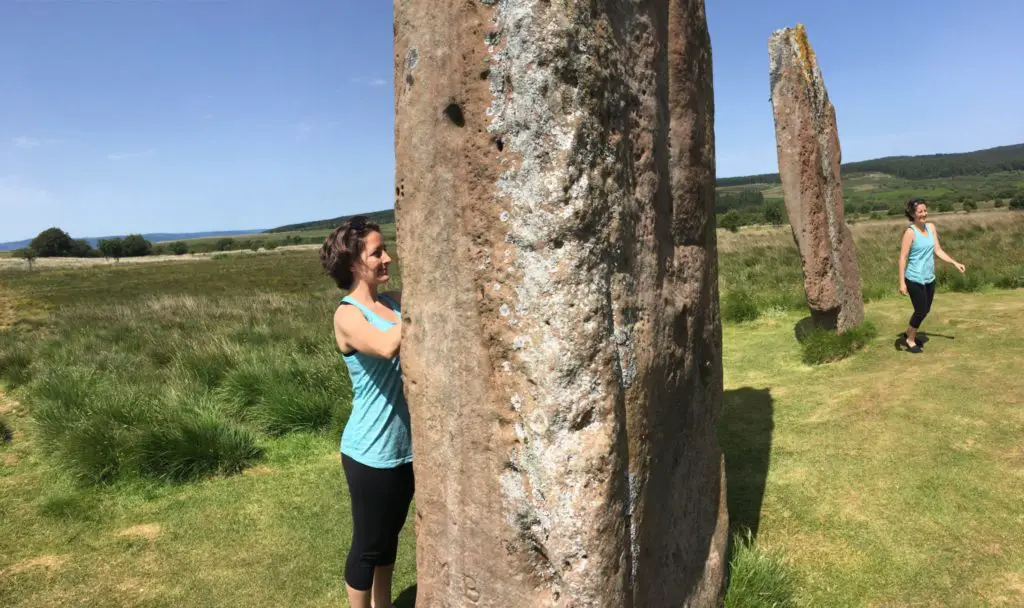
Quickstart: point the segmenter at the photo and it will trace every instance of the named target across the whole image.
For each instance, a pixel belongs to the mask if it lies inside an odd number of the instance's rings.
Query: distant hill
[[[298,231],[327,230],[332,230],[347,219],[356,215],[365,215],[372,222],[380,224],[390,224],[395,222],[395,215],[393,209],[383,210],[365,213],[348,215],[330,219],[313,221],[288,225],[275,228],[265,231],[271,233]]]
[[[226,236],[233,236],[243,234],[251,234],[263,232],[263,229],[254,229],[252,230],[212,231],[208,232],[182,233],[153,233],[143,234],[143,237],[154,243],[180,240]],[[26,240],[0,243],[0,251],[9,251],[22,248],[27,246],[31,243],[31,239]],[[91,237],[83,239],[95,248],[100,240],[112,238],[116,236],[122,237],[126,235],[111,235],[113,236]]]
[[[1005,171],[1024,170],[1024,143],[963,153],[923,155],[919,156],[895,156],[844,164],[840,167],[843,173],[883,173],[906,179],[927,179],[985,174]],[[778,173],[717,179],[717,183],[719,187],[781,182]]]

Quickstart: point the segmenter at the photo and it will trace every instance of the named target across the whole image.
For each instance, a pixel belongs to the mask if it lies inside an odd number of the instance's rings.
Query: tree
[[[1024,194],[1018,194],[1010,201],[1009,206],[1010,209],[1019,210],[1024,210]]]
[[[734,209],[727,212],[720,217],[719,226],[732,232],[738,232],[739,228],[742,224],[741,218],[738,212]]]
[[[75,248],[75,244],[69,234],[56,227],[52,227],[41,232],[31,242],[30,247],[37,252],[38,257],[69,257]]]
[[[99,241],[98,245],[101,252],[106,259],[113,258],[117,261],[124,255],[124,243],[122,239],[116,237],[112,239],[104,239]]]
[[[126,257],[140,257],[149,255],[152,251],[152,244],[140,234],[133,234],[125,237],[123,241],[123,255]]]
[[[764,215],[765,221],[774,226],[782,225],[785,219],[785,215],[782,202],[778,200],[770,200],[765,202]]]
[[[77,239],[72,241],[72,246],[69,252],[69,257],[80,257],[84,258],[89,257],[93,257],[96,255],[96,251],[88,242],[83,239]]]
[[[34,261],[38,258],[38,252],[34,247],[30,246],[14,251],[13,253],[14,257],[24,259],[28,266],[29,271],[32,270]]]
[[[177,241],[170,244],[168,247],[169,252],[175,255],[183,255],[188,253],[188,248],[187,244],[181,241]]]

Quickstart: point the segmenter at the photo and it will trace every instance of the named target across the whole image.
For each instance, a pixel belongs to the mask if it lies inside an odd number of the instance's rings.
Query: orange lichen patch
[[[802,24],[798,24],[795,29],[794,38],[797,48],[797,52],[805,77],[808,81],[813,80],[813,76],[816,63],[816,58],[813,50],[810,44],[805,28]]]

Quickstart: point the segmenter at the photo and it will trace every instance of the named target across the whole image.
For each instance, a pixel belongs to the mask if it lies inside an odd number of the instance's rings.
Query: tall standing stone
[[[769,42],[771,98],[775,123],[779,168],[787,212],[795,240],[802,258],[805,291],[815,326],[844,331],[862,322],[864,316],[860,276],[853,237],[844,220],[844,206],[840,171],[841,153],[834,108],[829,100],[820,69],[803,26],[774,31]]]
[[[405,320],[402,363],[412,415],[416,476],[418,605],[487,607],[713,605],[720,595],[726,523],[721,457],[714,432],[721,392],[721,365],[713,211],[714,157],[709,45],[701,0],[670,1],[395,0],[396,204]]]

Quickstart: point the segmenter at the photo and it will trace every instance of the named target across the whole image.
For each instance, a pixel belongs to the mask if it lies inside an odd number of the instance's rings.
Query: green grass
[[[0,297],[13,319],[0,334],[0,378],[17,407],[0,397],[0,414],[14,441],[0,444],[0,605],[316,606],[344,604],[341,579],[349,538],[348,498],[336,448],[351,396],[346,373],[330,338],[330,316],[340,294],[321,273],[314,250],[212,260],[1,273]],[[798,261],[787,230],[748,230],[720,236],[724,308],[743,311],[724,326],[725,394],[720,436],[727,462],[729,509],[734,533],[751,530],[751,539],[734,544],[729,606],[973,605],[1020,605],[1024,558],[1019,481],[1024,470],[1019,440],[1024,431],[1018,396],[1024,393],[1024,375],[1009,373],[1024,358],[1024,293],[992,288],[1020,266],[1020,225],[1012,220],[976,227],[973,219],[941,231],[944,245],[980,279],[978,288],[945,274],[925,331],[933,335],[920,356],[896,351],[893,346],[910,313],[909,301],[895,295],[894,225],[855,226],[867,289],[875,293],[867,307],[868,320],[878,331],[855,356],[817,367],[806,364],[793,328],[806,314]],[[415,582],[412,517],[403,533],[395,584],[396,595]],[[407,592],[398,606],[412,605]]]
[[[724,608],[795,608],[796,604],[793,598],[795,589],[794,577],[791,570],[780,557],[766,552],[757,546],[750,532],[744,535],[736,535],[733,542],[732,555],[729,566],[729,579],[727,592],[724,602]]]
[[[867,321],[840,334],[832,330],[814,329],[799,337],[803,353],[802,359],[804,363],[814,365],[836,362],[851,356],[877,336],[877,329],[870,321]]]
[[[798,579],[794,597],[801,606],[930,606],[1019,605],[1023,604],[1024,524],[1020,484],[1024,471],[1020,440],[1024,433],[1020,396],[1024,394],[1024,375],[1007,372],[1024,360],[1024,292],[1003,292],[939,294],[922,329],[931,335],[922,355],[911,354],[894,348],[912,310],[907,299],[886,299],[867,306],[868,318],[880,331],[856,356],[827,366],[807,366],[792,331],[801,314],[787,313],[724,328],[725,402],[720,438],[726,455],[730,517],[735,530],[753,528],[759,548],[784,558]]]

